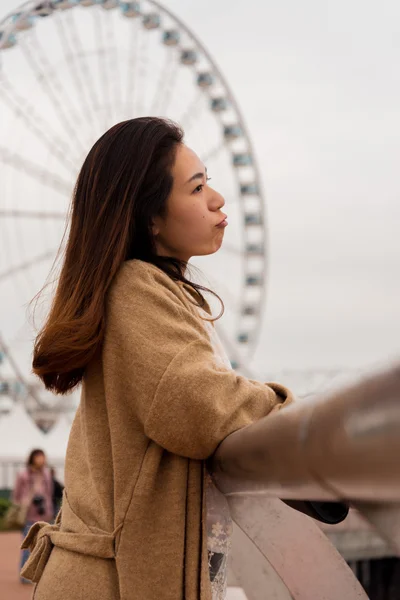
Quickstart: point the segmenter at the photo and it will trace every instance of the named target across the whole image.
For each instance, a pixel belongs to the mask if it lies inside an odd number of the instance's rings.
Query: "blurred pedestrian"
[[[26,507],[26,515],[25,522],[22,533],[24,539],[32,525],[38,521],[44,521],[51,522],[54,516],[53,497],[53,481],[50,471],[46,465],[46,456],[43,450],[39,449],[33,449],[30,454],[27,461],[26,466],[17,476],[16,482],[12,497],[13,502]],[[21,554],[20,568],[22,568],[29,556],[29,550],[23,550]],[[30,583],[28,579],[20,578],[21,583]]]

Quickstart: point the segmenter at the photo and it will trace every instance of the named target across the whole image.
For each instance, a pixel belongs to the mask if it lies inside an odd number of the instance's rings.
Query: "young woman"
[[[51,475],[49,470],[46,466],[46,456],[42,449],[33,449],[27,460],[26,467],[17,476],[15,485],[12,496],[12,502],[25,506],[26,512],[26,519],[22,534],[24,539],[33,523],[40,521],[46,521],[50,522],[54,517],[53,498],[53,484]],[[21,561],[20,565],[22,569],[29,557],[29,549],[24,549],[21,554]],[[31,583],[26,579],[22,577],[20,579],[21,583]]]
[[[64,501],[55,525],[34,525],[24,543],[33,553],[22,574],[38,582],[34,600],[207,600],[224,598],[231,523],[227,504],[208,476],[205,463],[226,436],[288,403],[291,398],[287,390],[276,384],[268,385],[239,376],[232,370],[216,336],[208,304],[202,294],[205,289],[189,280],[187,268],[190,257],[216,253],[222,244],[226,222],[223,197],[209,186],[206,168],[194,151],[184,145],[182,129],[169,121],[149,117],[130,120],[115,125],[97,141],[84,162],[74,192],[69,239],[53,305],[46,322],[35,342],[33,368],[49,390],[63,395],[82,383],[81,400],[71,431],[66,460]]]

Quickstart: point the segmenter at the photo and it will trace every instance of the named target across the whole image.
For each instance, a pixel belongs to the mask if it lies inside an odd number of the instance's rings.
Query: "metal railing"
[[[233,558],[235,574],[250,600],[265,598],[266,583],[259,571],[272,573],[285,586],[287,593],[278,597],[299,599],[322,598],[328,600],[366,598],[365,593],[349,568],[319,527],[313,520],[290,508],[280,500],[346,500],[360,512],[388,542],[394,554],[400,556],[400,366],[369,377],[352,386],[325,396],[296,403],[230,435],[222,442],[212,460],[211,467],[216,484],[228,499],[236,528],[237,543]],[[260,567],[254,572],[255,563]]]

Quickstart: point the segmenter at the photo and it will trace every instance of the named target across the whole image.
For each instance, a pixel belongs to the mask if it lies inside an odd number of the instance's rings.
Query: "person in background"
[[[32,524],[38,521],[44,521],[51,522],[54,516],[53,497],[53,480],[50,471],[46,465],[46,456],[43,450],[39,449],[33,449],[30,454],[27,461],[26,466],[17,476],[16,482],[12,497],[14,503],[27,506],[26,520],[22,533],[24,539]],[[20,568],[22,568],[29,556],[29,550],[23,550],[21,554],[21,559]],[[20,578],[21,583],[30,583],[28,579]]]
[[[56,477],[56,471],[54,467],[50,467],[50,472],[52,477],[53,485],[53,497],[54,519],[55,519],[61,507],[62,498],[63,494],[64,486],[60,483]]]

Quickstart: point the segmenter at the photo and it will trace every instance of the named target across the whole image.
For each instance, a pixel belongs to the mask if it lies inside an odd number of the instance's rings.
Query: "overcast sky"
[[[231,86],[241,108],[253,140],[265,188],[269,223],[269,288],[263,333],[255,364],[258,369],[317,367],[331,366],[358,367],[400,356],[400,196],[399,192],[400,108],[400,3],[396,0],[339,0],[329,3],[315,0],[289,1],[169,0],[165,4],[180,16],[210,50]],[[0,0],[1,14],[16,6],[15,0]]]
[[[268,2],[255,1],[235,2],[227,0],[192,2],[169,0],[168,4],[195,30],[213,54],[234,90],[253,138],[262,173],[269,218],[270,252],[269,292],[263,339],[257,363],[286,364],[290,367],[324,365],[364,365],[400,355],[400,196],[399,191],[400,107],[400,5],[397,1],[343,0],[328,3],[315,0]]]

